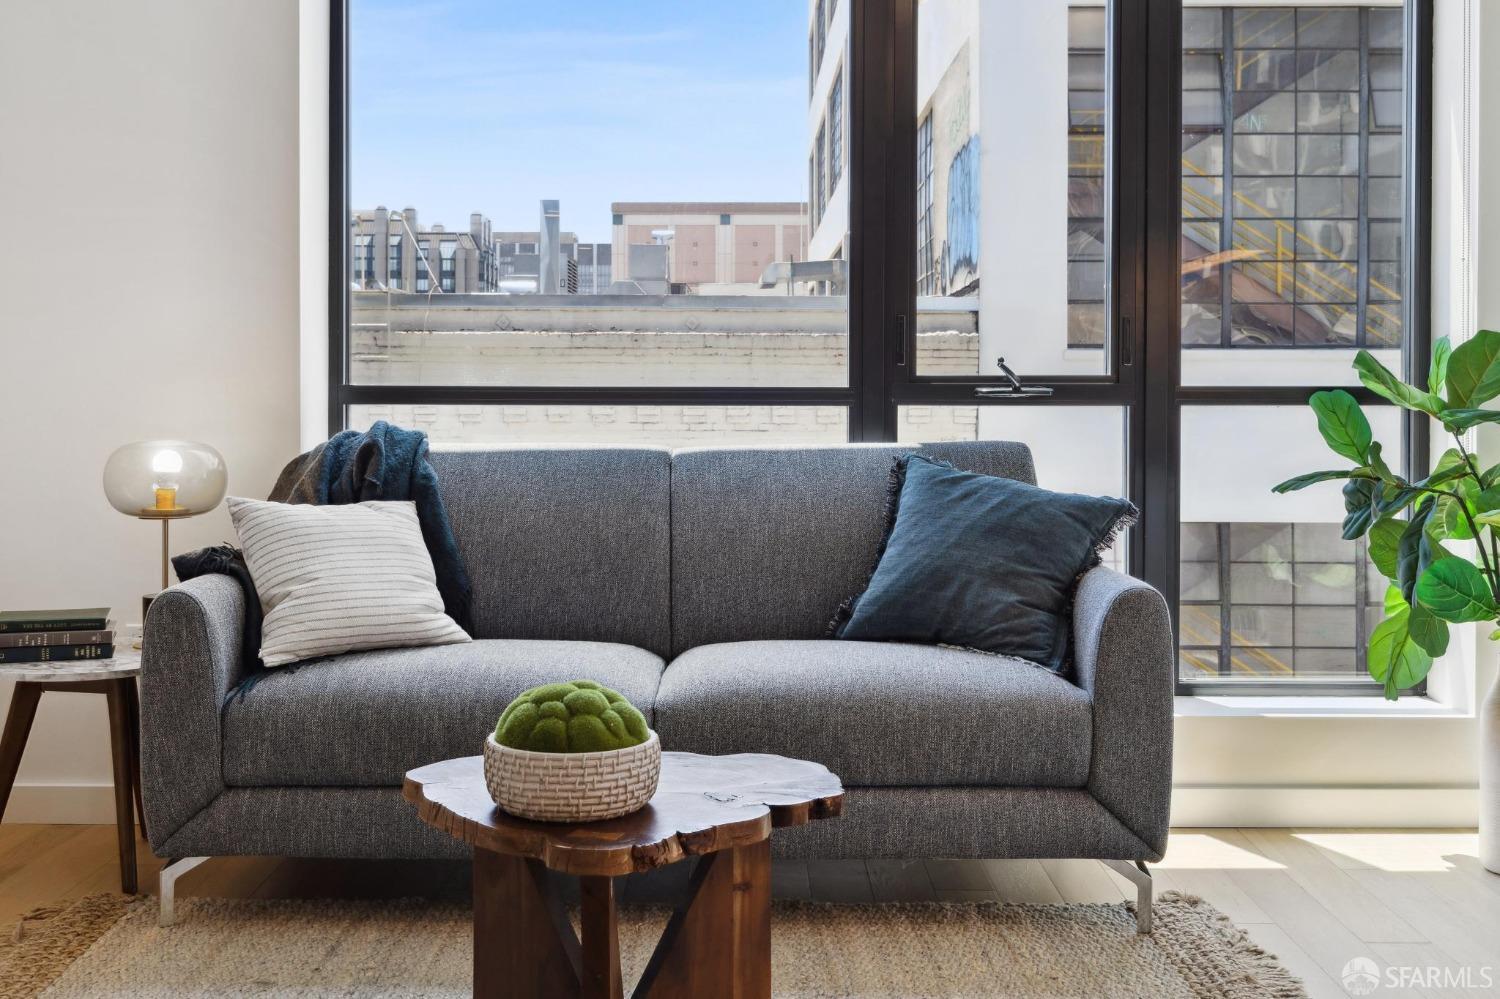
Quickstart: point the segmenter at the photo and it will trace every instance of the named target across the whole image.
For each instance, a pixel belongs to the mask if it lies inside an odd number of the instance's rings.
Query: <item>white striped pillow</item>
[[[266,667],[358,650],[450,644],[470,641],[469,637],[445,612],[413,502],[378,501],[326,506],[278,503],[231,497],[225,501],[264,611],[260,656]]]

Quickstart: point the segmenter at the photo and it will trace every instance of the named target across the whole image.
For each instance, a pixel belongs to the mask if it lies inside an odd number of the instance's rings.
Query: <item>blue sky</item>
[[[466,229],[471,210],[488,214],[497,229],[536,229],[542,198],[560,199],[563,226],[587,241],[608,241],[612,200],[803,200],[807,174],[807,0],[428,0],[351,0],[351,201],[355,208],[415,206],[423,223]]]

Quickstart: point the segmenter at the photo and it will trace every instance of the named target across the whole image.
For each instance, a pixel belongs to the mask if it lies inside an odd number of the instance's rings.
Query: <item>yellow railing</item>
[[[1270,209],[1237,192],[1232,192],[1235,203],[1258,221],[1271,223],[1272,230],[1269,234],[1248,223],[1237,210],[1228,253],[1220,253],[1215,245],[1212,263],[1222,266],[1238,261],[1242,272],[1255,276],[1281,300],[1295,299],[1298,304],[1326,304],[1345,305],[1358,301],[1359,264],[1343,259],[1340,253],[1298,234],[1294,222],[1273,217]],[[1224,214],[1221,202],[1184,185],[1184,209],[1191,207],[1198,216],[1184,212],[1184,234],[1190,233],[1190,220],[1197,216],[1209,221]],[[1070,144],[1070,152],[1084,152],[1076,159],[1070,155],[1070,170],[1102,173],[1104,166],[1102,133],[1095,141]],[[1233,50],[1249,49],[1267,33],[1278,30],[1297,15],[1289,9],[1268,22],[1257,33],[1234,43]],[[1369,316],[1399,327],[1401,313],[1389,303],[1371,302],[1366,306]],[[1297,248],[1301,247],[1316,256],[1315,263],[1334,265],[1328,270],[1299,271],[1294,264],[1309,262]],[[1243,74],[1268,53],[1260,52],[1236,62],[1237,85],[1243,84]],[[1370,288],[1390,300],[1400,300],[1399,290],[1370,277]],[[1211,176],[1183,157],[1184,172],[1207,178]],[[1206,266],[1202,260],[1184,263],[1184,269]],[[1103,112],[1090,112],[1096,126],[1102,122]],[[1328,12],[1319,12],[1315,21],[1328,17]]]
[[[1339,253],[1298,234],[1294,224],[1285,219],[1271,217],[1270,210],[1242,194],[1234,193],[1235,204],[1260,214],[1258,221],[1271,223],[1273,234],[1268,234],[1237,216],[1230,247],[1242,246],[1243,250],[1231,249],[1225,262],[1244,261],[1244,272],[1260,275],[1267,287],[1273,288],[1279,297],[1285,297],[1289,286],[1295,288],[1301,303],[1352,303],[1358,300],[1357,280],[1359,272],[1357,263],[1341,259]],[[1201,216],[1222,215],[1222,208],[1216,200],[1186,185],[1183,189],[1184,205],[1193,207]],[[1292,248],[1301,246],[1317,255],[1320,263],[1335,265],[1332,273],[1321,271],[1298,271],[1294,265]],[[1368,312],[1392,323],[1399,322],[1400,313],[1385,303],[1368,303]],[[1372,278],[1370,288],[1393,298],[1399,297],[1398,291]],[[1202,177],[1209,176],[1184,158],[1183,168]],[[1296,254],[1301,263],[1309,262],[1300,254]]]
[[[1234,644],[1243,640],[1243,636],[1231,629],[1232,650],[1229,664],[1231,672],[1257,676],[1269,674],[1293,675],[1294,668],[1262,648]],[[1181,607],[1180,624],[1180,645],[1218,645],[1218,639],[1215,633],[1220,625],[1218,608],[1189,605]],[[1193,653],[1190,648],[1179,652],[1183,660],[1204,673],[1217,675],[1220,671],[1215,663]]]

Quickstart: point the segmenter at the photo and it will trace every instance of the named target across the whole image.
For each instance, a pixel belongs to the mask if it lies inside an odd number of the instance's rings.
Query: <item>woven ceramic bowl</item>
[[[595,821],[618,817],[642,808],[655,793],[660,775],[661,755],[659,738],[653,730],[645,743],[621,749],[589,753],[546,753],[514,749],[498,743],[492,734],[486,738],[483,757],[486,783],[493,800],[506,812],[528,819],[557,822]]]

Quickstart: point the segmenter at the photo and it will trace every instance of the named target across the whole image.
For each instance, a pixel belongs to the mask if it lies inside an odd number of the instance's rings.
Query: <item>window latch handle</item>
[[[1007,399],[1049,397],[1053,395],[1053,389],[1047,386],[1023,385],[1022,380],[1006,363],[1004,357],[998,357],[997,364],[1007,384],[979,386],[975,390],[976,397],[994,399]]]

